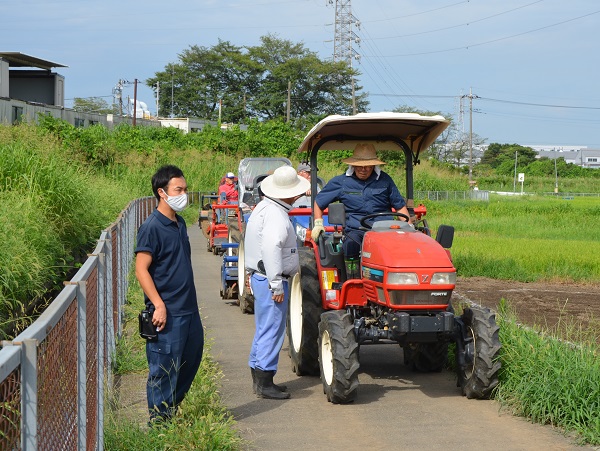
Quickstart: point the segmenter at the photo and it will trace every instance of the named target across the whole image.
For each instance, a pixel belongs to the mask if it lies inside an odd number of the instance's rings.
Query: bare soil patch
[[[531,326],[535,325],[562,330],[565,324],[577,326],[591,333],[596,337],[596,341],[600,343],[600,285],[594,284],[583,284],[536,282],[530,283],[491,279],[482,277],[466,278],[458,278],[455,291],[455,302],[465,299],[493,309],[497,311],[501,299],[505,299],[514,310],[520,322]]]

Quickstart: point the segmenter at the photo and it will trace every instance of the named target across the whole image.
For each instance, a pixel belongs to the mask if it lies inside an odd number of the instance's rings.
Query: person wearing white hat
[[[224,197],[224,204],[234,203],[238,202],[238,192],[235,185],[235,176],[233,172],[228,172],[225,177],[223,183],[219,187],[218,191],[220,199]]]
[[[255,301],[254,308],[256,329],[250,352],[249,363],[253,380],[253,388],[258,398],[277,399],[286,399],[290,397],[285,387],[274,384],[273,378],[277,370],[279,355],[284,339],[289,293],[289,279],[299,271],[299,260],[295,232],[288,215],[294,201],[309,189],[310,182],[297,174],[295,169],[287,165],[276,169],[273,174],[265,178],[260,185],[264,198],[254,209],[247,223],[245,234],[245,267],[251,275],[251,286]]]
[[[345,173],[331,179],[316,196],[314,207],[314,226],[311,232],[311,238],[317,241],[320,234],[324,232],[323,221],[323,212],[330,203],[337,201],[342,202],[345,206],[347,218],[344,232],[343,251],[346,259],[354,259],[359,258],[364,231],[360,230],[360,219],[368,214],[395,210],[409,216],[406,202],[390,176],[381,170],[380,166],[386,164],[377,157],[375,146],[369,143],[358,143],[354,149],[352,157],[341,160],[349,166]]]

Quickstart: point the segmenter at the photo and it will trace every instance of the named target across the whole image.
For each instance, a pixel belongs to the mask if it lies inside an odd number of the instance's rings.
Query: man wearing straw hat
[[[288,399],[290,395],[284,386],[278,386],[272,382],[277,370],[279,355],[284,339],[289,293],[289,282],[292,276],[299,271],[299,260],[295,232],[288,215],[294,201],[309,189],[310,182],[297,174],[293,167],[283,166],[276,169],[273,174],[263,180],[260,187],[265,197],[254,209],[248,221],[245,233],[245,265],[251,276],[251,287],[255,300],[254,308],[256,329],[249,357],[249,364],[253,380],[253,388],[258,398],[277,399]]]
[[[380,166],[386,163],[378,159],[375,147],[369,143],[360,143],[355,146],[352,157],[341,160],[349,166],[344,174],[332,178],[316,196],[314,207],[314,226],[311,233],[312,239],[316,241],[324,230],[323,221],[323,212],[330,203],[337,201],[342,202],[345,206],[347,218],[344,234],[343,251],[346,259],[354,259],[359,258],[364,231],[360,230],[360,219],[369,214],[394,210],[409,216],[405,200],[399,191],[391,177],[381,170]]]

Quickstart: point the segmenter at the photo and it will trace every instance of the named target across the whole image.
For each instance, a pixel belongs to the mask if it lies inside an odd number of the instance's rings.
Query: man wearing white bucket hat
[[[273,384],[273,378],[277,370],[279,355],[284,339],[289,293],[289,279],[299,271],[299,262],[295,232],[288,215],[294,201],[309,189],[310,182],[297,174],[293,167],[283,165],[262,181],[260,187],[265,197],[254,209],[248,221],[245,234],[245,266],[251,274],[251,286],[255,301],[254,307],[256,329],[249,357],[249,364],[257,397],[271,399],[286,399],[290,397],[285,387]]]

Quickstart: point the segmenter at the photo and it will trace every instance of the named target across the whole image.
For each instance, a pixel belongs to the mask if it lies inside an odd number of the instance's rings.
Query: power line
[[[370,23],[388,21],[400,19],[408,18],[429,13],[456,6],[465,3],[469,3],[471,0],[465,0],[459,2],[444,6],[424,11],[406,15],[383,19],[371,21],[368,22]],[[542,1],[544,0],[539,0]]]
[[[392,57],[415,56],[447,52],[466,49],[467,50],[473,47],[481,46],[509,39],[543,30],[574,21],[600,13],[600,10],[598,10],[584,15],[569,19],[546,26],[515,34],[479,43],[464,46],[432,51],[391,55],[387,55],[386,57]],[[372,56],[362,54],[364,58],[368,58]]]
[[[396,94],[374,93],[370,93],[371,96],[375,96],[398,97],[405,97],[428,98],[456,98],[461,96],[453,95],[433,95],[411,94]]]
[[[537,0],[537,1],[508,10],[464,23],[441,28],[425,31],[414,33],[393,36],[373,38],[378,40],[389,39],[402,38],[415,36],[453,29],[471,25],[480,22],[503,15],[541,2],[546,0]]]
[[[577,109],[600,110],[600,107],[577,106],[569,105],[564,105],[544,104],[525,102],[514,101],[495,99],[483,97],[478,97],[482,100],[511,104],[516,104],[521,105],[543,107],[558,108]]]
[[[581,109],[596,110],[600,110],[600,107],[595,107],[571,105],[546,104],[527,102],[522,102],[509,100],[489,98],[487,97],[476,96],[475,98],[488,101],[502,103],[523,105],[528,106],[532,106],[554,108]],[[399,97],[431,98],[457,98],[457,95],[437,95],[415,94],[401,94],[379,93],[369,93],[370,96]]]

